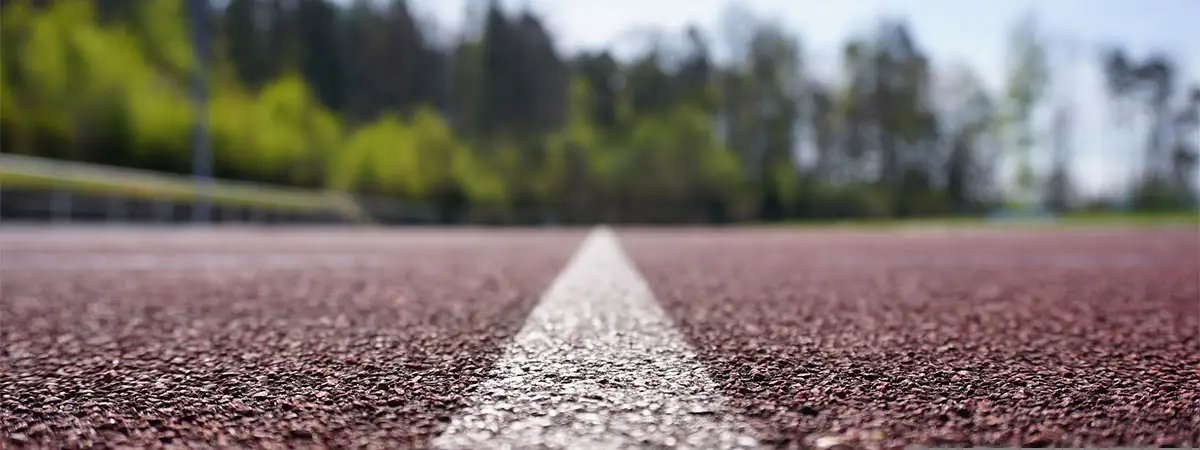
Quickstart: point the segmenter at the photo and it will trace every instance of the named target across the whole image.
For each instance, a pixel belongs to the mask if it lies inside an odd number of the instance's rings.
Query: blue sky
[[[1200,80],[1200,0],[1017,0],[995,1],[969,0],[864,0],[841,1],[791,0],[742,0],[739,4],[759,16],[785,23],[802,38],[813,71],[830,77],[835,71],[837,50],[846,37],[870,26],[882,15],[902,16],[912,24],[917,40],[943,68],[959,61],[971,65],[991,88],[999,88],[1004,76],[1006,31],[1026,12],[1036,12],[1043,29],[1054,41],[1079,48],[1075,62],[1060,59],[1060,73],[1069,78],[1076,109],[1080,111],[1075,140],[1075,179],[1082,189],[1093,192],[1120,184],[1128,175],[1132,157],[1105,145],[1115,139],[1105,110],[1101,78],[1094,68],[1095,51],[1104,43],[1121,42],[1137,56],[1151,50],[1164,50],[1176,55],[1187,80]],[[711,36],[722,30],[722,15],[728,11],[729,0],[508,0],[503,3],[516,9],[525,5],[541,13],[562,51],[611,46],[628,50],[637,39],[631,31],[641,28],[659,28],[675,34],[694,22]],[[451,31],[463,22],[468,0],[416,0],[413,7]]]

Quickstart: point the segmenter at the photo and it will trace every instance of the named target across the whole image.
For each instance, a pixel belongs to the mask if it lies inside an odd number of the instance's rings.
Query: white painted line
[[[546,293],[486,381],[480,384],[477,397],[432,444],[441,449],[528,448],[638,448],[667,446],[677,448],[755,448],[759,445],[750,426],[725,410],[719,386],[713,383],[661,308],[607,227],[594,229]]]

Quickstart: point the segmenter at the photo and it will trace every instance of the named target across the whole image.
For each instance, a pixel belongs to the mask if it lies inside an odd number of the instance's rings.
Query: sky
[[[1080,116],[1075,127],[1074,181],[1084,192],[1093,193],[1117,187],[1128,178],[1134,157],[1109,144],[1120,137],[1112,132],[1112,120],[1104,107],[1103,80],[1095,65],[1095,56],[1105,44],[1119,42],[1137,56],[1156,50],[1168,52],[1178,59],[1185,79],[1200,82],[1200,0],[1013,0],[997,1],[969,0],[864,0],[834,1],[798,0],[741,0],[738,5],[760,17],[778,21],[797,34],[804,46],[811,70],[819,76],[831,76],[836,72],[838,50],[847,37],[867,29],[883,15],[908,19],[918,44],[928,52],[940,68],[963,62],[974,68],[989,87],[999,90],[1005,76],[1005,47],[1007,32],[1024,14],[1035,13],[1044,32],[1059,49],[1076,48],[1075,58],[1059,58],[1062,73],[1076,89],[1068,92]],[[539,13],[563,52],[608,47],[627,54],[636,50],[637,35],[632,30],[654,28],[679,35],[688,24],[696,24],[719,45],[723,18],[729,10],[730,0],[501,0],[510,8],[528,7]],[[414,9],[451,32],[463,23],[468,0],[415,0]]]

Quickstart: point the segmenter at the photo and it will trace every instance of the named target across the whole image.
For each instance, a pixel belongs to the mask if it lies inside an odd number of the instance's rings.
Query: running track
[[[176,230],[120,228],[97,230],[8,228],[0,234],[0,448],[84,447],[633,448],[902,448],[906,446],[1200,446],[1200,234],[1196,230],[990,231],[837,231],[665,229],[523,230]]]

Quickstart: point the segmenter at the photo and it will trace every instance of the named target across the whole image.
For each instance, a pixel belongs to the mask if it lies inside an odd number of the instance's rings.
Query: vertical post
[[[725,103],[725,90],[723,84],[723,73],[720,68],[715,68],[708,73],[708,78],[706,81],[715,93],[711,118],[714,132],[721,145],[726,145],[725,132],[723,122],[723,115]]]
[[[54,191],[53,198],[53,216],[56,222],[65,223],[69,223],[72,219],[72,201],[70,188],[65,186],[60,186]]]
[[[753,145],[753,164],[751,176],[756,188],[760,219],[768,219],[762,215],[767,212],[765,206],[768,193],[766,174],[767,155],[770,145],[770,141],[768,120],[773,118],[775,111],[774,101],[763,85],[762,80],[755,76],[756,90],[754,99],[756,108],[755,134]],[[770,211],[771,215],[776,212]]]
[[[196,190],[196,196],[193,206],[193,221],[209,223],[211,214],[210,196],[211,184],[211,158],[207,126],[208,116],[207,81],[207,67],[209,53],[208,4],[207,0],[187,0],[194,62],[192,81],[192,99],[196,115],[193,131],[193,174]]]
[[[162,199],[153,202],[154,215],[158,222],[163,223],[168,223],[173,222],[173,205],[168,202],[170,200]]]
[[[459,131],[461,124],[456,114],[456,108],[457,104],[454,97],[457,79],[455,75],[456,68],[455,64],[458,53],[460,39],[452,39],[445,63],[445,88],[444,109],[443,113],[447,120],[448,124],[452,130]]]
[[[105,221],[112,223],[117,223],[124,222],[127,217],[127,209],[121,194],[113,193],[108,196],[105,215],[107,220]]]

